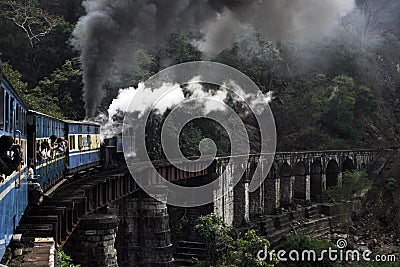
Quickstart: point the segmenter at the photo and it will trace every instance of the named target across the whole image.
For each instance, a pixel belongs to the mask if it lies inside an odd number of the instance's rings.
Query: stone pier
[[[169,216],[167,210],[167,206],[165,202],[161,202],[149,196],[145,192],[141,191],[133,195],[127,197],[121,200],[120,218],[122,219],[121,224],[121,230],[120,235],[124,237],[118,243],[117,247],[120,253],[120,265],[126,267],[134,266],[155,267],[161,267],[173,266],[173,255],[169,224]],[[159,186],[159,195],[164,195],[166,201],[167,194],[166,187]]]
[[[118,218],[113,215],[98,214],[89,215],[81,220],[78,227],[70,238],[70,239],[66,244],[64,249],[72,258],[74,262],[83,266],[92,267],[118,267],[117,258],[117,251],[115,248],[115,240],[118,227]]]

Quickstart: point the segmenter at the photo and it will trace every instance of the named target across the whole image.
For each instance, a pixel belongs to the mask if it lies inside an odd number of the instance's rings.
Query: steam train
[[[71,177],[90,168],[100,165],[101,158],[100,143],[100,126],[94,123],[63,120],[35,111],[29,110],[7,79],[0,71],[1,84],[0,89],[0,135],[10,136],[14,138],[14,142],[22,148],[22,161],[11,175],[5,175],[1,168],[9,159],[13,159],[15,151],[11,147],[0,152],[0,255],[1,259],[13,236],[14,231],[18,225],[29,203],[29,192],[33,192],[32,187],[43,191],[47,191],[67,176]]]

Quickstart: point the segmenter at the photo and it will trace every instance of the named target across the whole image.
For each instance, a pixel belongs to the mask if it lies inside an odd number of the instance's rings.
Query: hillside
[[[237,39],[231,47],[209,59],[235,67],[249,76],[265,92],[274,91],[274,100],[271,104],[277,125],[278,139],[278,150],[291,150],[345,148],[359,148],[393,146],[400,143],[400,31],[395,25],[399,25],[400,3],[395,0],[358,0],[356,9],[341,19],[341,25],[330,35],[317,41],[302,43],[290,40],[270,40],[256,33]],[[81,119],[85,118],[81,63],[79,59],[80,53],[72,46],[71,37],[79,18],[86,13],[79,0],[69,1],[26,1],[26,7],[33,16],[33,34],[27,34],[18,22],[24,16],[13,11],[12,7],[18,1],[6,0],[0,6],[0,47],[3,70],[31,108],[69,119]],[[112,61],[112,71],[105,73],[105,96],[97,112],[106,112],[110,103],[117,95],[120,88],[136,85],[158,71],[173,64],[207,58],[194,45],[194,41],[205,37],[199,32],[177,31],[170,35],[165,42],[150,50],[141,52],[137,66],[133,69]],[[201,136],[218,135],[219,130],[202,128]],[[249,121],[247,123],[253,132],[257,125]],[[220,144],[221,150],[227,144]]]

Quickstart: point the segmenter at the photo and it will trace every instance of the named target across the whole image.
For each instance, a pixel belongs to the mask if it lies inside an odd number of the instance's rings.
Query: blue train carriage
[[[100,125],[95,123],[89,122],[66,121],[66,126],[68,139],[69,149],[68,148],[67,171],[68,175],[71,175],[88,168],[95,167],[100,165],[101,155],[100,148],[101,144],[100,135]]]
[[[34,165],[35,181],[40,184],[41,190],[46,191],[55,185],[63,178],[64,174],[66,161],[67,143],[65,129],[65,122],[54,117],[31,110],[29,110],[27,118],[28,138],[28,162]]]
[[[28,187],[27,183],[28,178],[27,167],[27,141],[26,118],[28,110],[12,86],[3,75],[0,68],[0,78],[1,82],[0,91],[0,136],[6,135],[13,137],[15,142],[21,144],[23,151],[21,164],[15,164],[19,167],[11,169],[17,169],[9,175],[0,174],[0,258],[2,258],[6,248],[12,238],[13,233],[20,221],[28,204]],[[7,151],[8,156],[13,157],[13,152]]]

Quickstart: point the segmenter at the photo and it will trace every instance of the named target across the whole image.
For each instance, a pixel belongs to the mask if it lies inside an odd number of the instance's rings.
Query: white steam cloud
[[[146,111],[150,109],[160,114],[164,114],[167,109],[173,109],[185,101],[195,101],[195,109],[200,109],[204,115],[214,112],[225,111],[227,106],[222,103],[225,103],[229,96],[239,103],[245,101],[251,105],[256,112],[261,112],[265,105],[273,100],[273,92],[268,92],[264,95],[260,93],[257,95],[245,94],[243,89],[233,81],[228,81],[216,90],[206,90],[203,84],[199,83],[202,77],[198,76],[192,78],[184,88],[178,84],[164,83],[157,89],[145,87],[145,83],[139,83],[137,88],[131,87],[119,90],[119,94],[112,102],[108,109],[108,117],[104,114],[99,115],[96,120],[102,124],[102,139],[109,138],[121,133],[122,129],[122,120],[125,112],[139,112],[139,118]],[[138,105],[131,106],[132,99],[140,100]],[[215,105],[218,101],[222,105]],[[239,94],[245,97],[240,99]],[[238,93],[232,95],[232,91]]]

